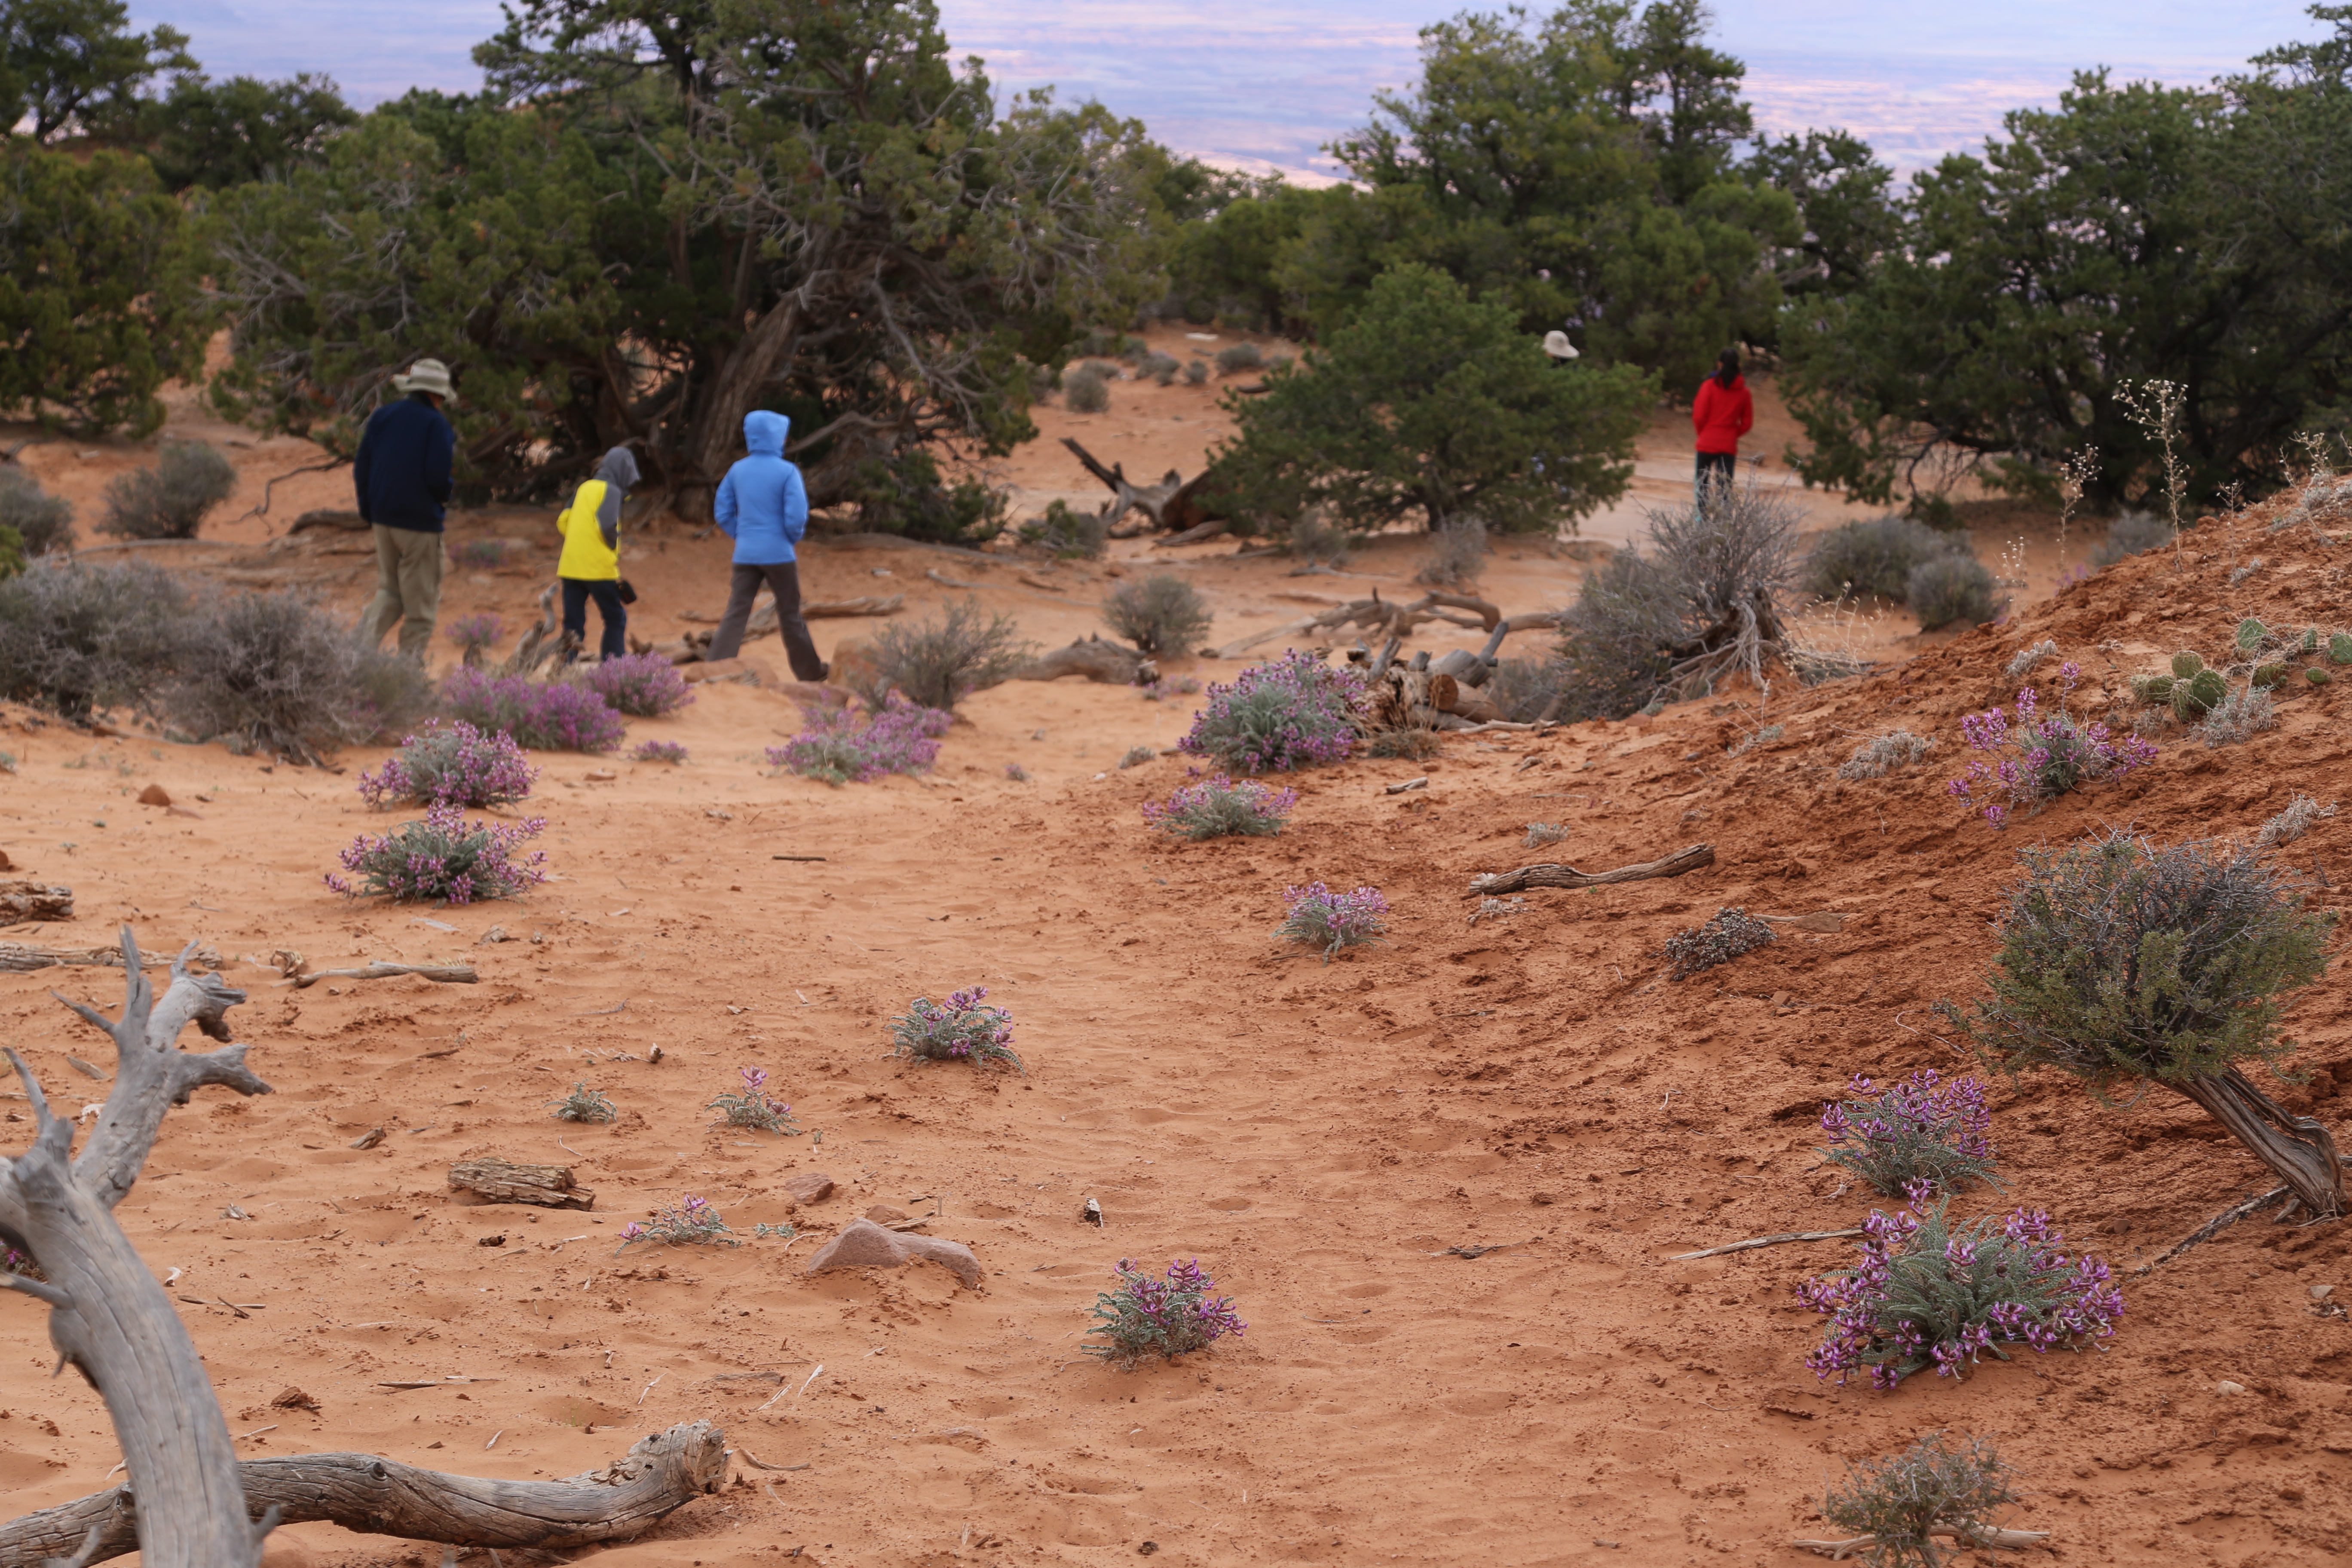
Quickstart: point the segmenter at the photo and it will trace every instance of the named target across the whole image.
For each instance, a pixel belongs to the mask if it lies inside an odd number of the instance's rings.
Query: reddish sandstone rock
[[[985,1274],[972,1252],[961,1244],[918,1235],[895,1233],[862,1217],[848,1226],[813,1258],[807,1270],[812,1273],[836,1268],[866,1267],[897,1268],[915,1259],[927,1258],[950,1269],[966,1288],[978,1288]]]
[[[829,1175],[820,1173],[811,1173],[787,1178],[782,1186],[795,1203],[811,1204],[820,1202],[831,1195],[835,1189],[835,1182]]]

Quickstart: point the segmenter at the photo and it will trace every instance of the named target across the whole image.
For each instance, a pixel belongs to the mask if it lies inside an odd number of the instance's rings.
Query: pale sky
[[[1748,62],[1747,89],[1767,131],[1837,126],[1853,131],[1905,171],[1979,142],[2008,108],[2051,104],[2077,68],[2108,65],[2121,77],[2200,84],[2279,42],[2321,35],[2300,0],[1979,0],[1969,5],[1895,0],[1717,0],[1717,45]],[[1461,7],[1425,0],[940,0],[951,47],[982,56],[1000,91],[1052,84],[1065,101],[1097,98],[1178,150],[1306,171],[1329,168],[1320,146],[1363,121],[1375,88],[1406,86],[1417,74],[1417,29]],[[500,21],[493,0],[132,0],[139,22],[166,21],[193,36],[193,50],[215,76],[323,71],[363,106],[417,85],[467,91],[480,85],[468,51]]]

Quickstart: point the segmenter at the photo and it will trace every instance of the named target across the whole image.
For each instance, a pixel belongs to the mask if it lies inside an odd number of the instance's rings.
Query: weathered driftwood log
[[[1124,645],[1093,636],[1039,657],[1018,671],[1013,679],[1031,680],[1050,680],[1078,675],[1096,682],[1121,685],[1146,685],[1159,679],[1156,663],[1151,658]]]
[[[521,637],[513,651],[495,672],[501,676],[528,676],[557,655],[562,645],[559,616],[554,605],[560,584],[551,582],[540,595],[538,621]]]
[[[2189,1077],[2169,1085],[2202,1108],[2288,1185],[2300,1204],[2315,1219],[2338,1217],[2347,1210],[2344,1169],[2329,1130],[2316,1119],[2294,1115],[2272,1100],[2231,1066],[2220,1073]]]
[[[117,948],[71,949],[0,942],[0,972],[29,972],[51,966],[79,966],[122,967],[125,954]],[[197,963],[210,969],[219,966],[220,953],[209,947],[195,947],[188,954]],[[140,960],[146,967],[170,967],[174,961],[159,956],[145,956]]]
[[[640,1439],[615,1465],[562,1480],[524,1481],[479,1479],[432,1471],[361,1453],[330,1453],[248,1460],[236,1467],[247,1507],[257,1514],[275,1507],[280,1523],[329,1521],[350,1531],[469,1547],[562,1549],[636,1536],[695,1497],[715,1491],[725,1480],[727,1460],[723,1434],[705,1420]],[[83,1547],[94,1529],[99,1536],[89,1563],[119,1557],[140,1548],[132,1488],[125,1485],[0,1525],[0,1568],[30,1568]]]
[[[232,1442],[207,1373],[181,1317],[116,1221],[113,1210],[134,1185],[169,1108],[207,1084],[259,1095],[271,1089],[245,1065],[246,1046],[232,1043],[210,1053],[181,1051],[176,1038],[191,1022],[216,1040],[230,1037],[223,1016],[246,994],[186,965],[194,945],[173,965],[169,987],[159,999],[141,961],[132,932],[121,932],[127,998],[118,1021],[76,1001],[59,999],[114,1040],[118,1059],[114,1084],[79,1160],[72,1158],[73,1124],[54,1116],[32,1072],[13,1049],[8,1053],[26,1092],[37,1130],[27,1151],[0,1165],[0,1237],[30,1255],[47,1279],[5,1275],[0,1283],[50,1304],[50,1337],[65,1363],[76,1366],[104,1397],[137,1498],[136,1539],[144,1563],[155,1568],[253,1568],[272,1520],[257,1528],[248,1516]]]
[[[904,605],[904,595],[864,596],[836,601],[803,601],[800,611],[804,619],[862,617],[886,617],[896,615]],[[779,620],[772,597],[763,593],[746,621],[745,634],[747,640],[777,632]],[[685,612],[679,619],[715,626],[724,617],[705,612]],[[712,633],[688,634],[689,638],[698,636],[707,647]]]
[[[1232,658],[1276,638],[1307,631],[1333,630],[1350,626],[1361,627],[1372,637],[1400,637],[1420,625],[1437,621],[1492,631],[1503,619],[1495,605],[1467,595],[1432,592],[1411,603],[1382,600],[1376,591],[1370,598],[1353,602],[1239,639],[1216,650],[1218,658]]]
[[[68,921],[73,919],[73,892],[70,887],[45,884],[26,879],[0,879],[0,925],[25,921]]]
[[[1990,1549],[2021,1549],[2046,1542],[2051,1532],[1995,1528],[1969,1521],[1934,1525],[1925,1533]],[[1867,1534],[1842,1541],[1796,1540],[1793,1544],[1839,1560],[1869,1551],[1877,1544],[1877,1536]]]
[[[1715,863],[1715,855],[1711,846],[1701,842],[1660,859],[1598,873],[1584,873],[1564,865],[1549,863],[1528,866],[1510,872],[1474,876],[1468,888],[1471,893],[1484,895],[1516,893],[1533,888],[1576,889],[1682,875]]]
[[[297,988],[307,988],[322,980],[337,978],[361,980],[396,977],[412,973],[436,982],[453,984],[476,984],[479,976],[469,964],[407,964],[378,960],[362,967],[302,972],[291,977]]]
[[[450,1168],[447,1178],[450,1188],[472,1192],[490,1201],[581,1210],[593,1209],[594,1192],[577,1186],[572,1170],[567,1166],[514,1163],[492,1155],[460,1161]]]

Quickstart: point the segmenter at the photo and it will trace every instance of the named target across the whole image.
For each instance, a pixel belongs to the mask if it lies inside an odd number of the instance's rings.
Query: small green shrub
[[[1097,365],[1087,364],[1074,369],[1066,374],[1063,380],[1064,405],[1073,413],[1096,414],[1106,412],[1110,405],[1108,375]]]
[[[1164,386],[1171,384],[1181,369],[1180,362],[1171,355],[1157,351],[1145,354],[1138,366],[1139,374],[1149,376],[1158,384]]]
[[[1121,584],[1102,604],[1103,621],[1112,631],[1145,653],[1157,656],[1185,653],[1205,634],[1213,619],[1201,595],[1182,576],[1160,572],[1137,582]]]
[[[1366,748],[1368,754],[1375,758],[1424,761],[1443,755],[1443,745],[1436,732],[1430,729],[1409,726],[1404,728],[1380,731],[1371,737]]]
[[[605,1093],[576,1081],[569,1094],[561,1100],[550,1102],[554,1119],[575,1122],[609,1123],[617,1120],[617,1108]]]
[[[70,501],[47,493],[35,477],[19,466],[0,466],[0,527],[14,529],[20,538],[23,552],[28,558],[71,549],[74,539],[72,525],[74,508]]]
[[[1008,615],[984,612],[976,598],[944,605],[940,621],[887,625],[875,637],[874,660],[882,680],[883,690],[860,693],[877,712],[887,706],[887,689],[895,688],[918,707],[952,713],[955,703],[973,692],[1008,680],[1032,657],[1033,646],[1019,639],[1017,624]]]
[[[228,497],[237,482],[234,465],[215,448],[203,442],[165,443],[154,466],[116,477],[107,487],[107,512],[100,530],[119,537],[142,540],[195,538],[205,517]]]
[[[1864,1560],[1873,1568],[1942,1568],[1950,1560],[1938,1537],[1974,1542],[1991,1528],[1997,1511],[2020,1500],[2009,1481],[2013,1473],[1986,1440],[1971,1439],[1965,1447],[1953,1447],[1939,1432],[1924,1435],[1905,1453],[1850,1466],[1841,1485],[1832,1488],[1822,1500],[1822,1513],[1832,1527],[1854,1538],[1870,1537]]]
[[[1942,555],[1915,564],[1906,581],[1905,600],[1919,618],[1923,631],[1932,631],[1955,623],[1978,625],[1991,621],[2001,607],[1991,571],[1971,556]]]
[[[1220,374],[1231,376],[1244,371],[1262,368],[1265,362],[1263,353],[1255,342],[1244,342],[1229,345],[1219,351],[1214,359]]]
[[[1939,531],[1906,516],[1891,515],[1845,523],[1819,536],[1805,561],[1803,580],[1807,591],[1822,601],[1872,595],[1898,600],[1906,597],[1911,571],[1921,563],[1948,556],[1969,557],[1970,546],[1967,537]]]
[[[1192,386],[1201,386],[1208,381],[1210,372],[1208,363],[1197,358],[1186,363],[1182,374],[1185,384]]]
[[[1043,516],[1023,524],[1019,532],[1023,542],[1043,547],[1060,559],[1093,559],[1103,554],[1109,538],[1110,521],[1100,513],[1078,510],[1059,499],[1051,501]]]
[[[1737,908],[1722,908],[1717,915],[1700,926],[1679,932],[1665,942],[1664,952],[1673,964],[1672,978],[1676,982],[1731,961],[1774,941],[1770,927]]]

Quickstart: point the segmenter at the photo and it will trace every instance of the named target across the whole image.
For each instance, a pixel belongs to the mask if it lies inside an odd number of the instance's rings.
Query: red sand
[[[1137,809],[1181,778],[1179,758],[1118,770],[1129,745],[1173,743],[1192,705],[1075,681],[1009,684],[971,699],[932,779],[835,789],[765,773],[759,752],[796,726],[783,698],[731,685],[631,734],[688,745],[684,768],[541,756],[551,882],[520,901],[447,910],[342,901],[320,879],[371,815],[352,787],[382,750],[350,752],[341,776],[7,714],[0,845],[25,873],[75,886],[80,918],[8,939],[93,945],[128,920],[149,947],[212,942],[255,999],[231,1016],[276,1095],[247,1102],[210,1090],[171,1118],[123,1222],[184,1308],[247,1455],[359,1448],[477,1475],[563,1476],[608,1460],[643,1433],[707,1415],[762,1462],[639,1542],[584,1555],[608,1564],[1115,1563],[1154,1542],[1160,1562],[1799,1563],[1824,1479],[1935,1428],[1995,1436],[2063,1562],[2339,1563],[2352,1534],[2352,1328],[2314,1312],[2309,1287],[2346,1281],[2344,1227],[2245,1223],[2141,1280],[2110,1348],[1913,1379],[1892,1395],[1820,1384],[1801,1365],[1819,1331],[1793,1286],[1853,1255],[1835,1242],[1675,1265],[1667,1255],[1748,1236],[1856,1224],[1868,1201],[1817,1165],[1815,1113],[1849,1076],[1954,1063],[1927,1004],[1975,993],[2013,849],[2128,820],[2163,837],[2248,831],[2300,790],[2336,799],[2352,751],[2342,685],[2290,699],[2280,729],[2221,752],[2171,732],[2157,766],[1997,834],[1941,789],[1959,765],[1958,716],[2009,697],[2000,665],[2044,635],[2109,684],[2180,645],[2219,648],[2242,614],[2334,625],[2345,606],[2341,548],[2258,531],[2263,511],[2206,557],[2148,556],[1858,680],[1548,734],[1456,736],[1434,763],[1358,762],[1301,774],[1298,816],[1280,838],[1181,845],[1151,837]],[[2028,1202],[2126,1268],[2268,1182],[2257,1163],[2168,1091],[2119,1111],[2054,1079],[1994,1092],[2006,1192],[1962,1200],[1970,1214]],[[52,1380],[41,1307],[9,1299],[0,1470],[26,1510],[99,1489],[120,1456],[94,1393]],[[1196,1256],[1234,1296],[1249,1333],[1185,1364],[1121,1374],[1081,1357],[1087,1310],[1116,1261]],[[1093,627],[1101,571],[1003,563],[817,545],[807,568],[814,597],[905,589],[918,615],[965,578],[1049,645]],[[979,984],[1014,1013],[1028,1079],[885,1060],[887,1017],[913,997]],[[976,1294],[931,1264],[877,1276],[803,1273],[820,1240],[875,1203],[927,1214],[990,1270]],[[68,1110],[100,1094],[64,1060],[105,1051],[47,992],[120,1003],[104,970],[0,975],[12,1040]],[[1469,926],[1468,877],[1548,857],[1603,868],[1708,840],[1717,864],[1685,879],[1528,896],[1524,912]],[[1324,964],[1272,942],[1283,886],[1380,886],[1397,910],[1391,943]],[[1218,640],[1362,590],[1262,559],[1192,566],[1219,610]],[[598,1195],[593,1215],[479,1205],[446,1189],[450,1161],[478,1152],[572,1164]],[[1846,918],[1676,985],[1660,943],[1723,906]],[[648,632],[719,604],[724,542],[674,533],[634,545]],[[792,1219],[803,1240],[614,1255],[621,1226],[694,1192],[739,1229]],[[2291,1016],[2315,1077],[2284,1101],[2335,1120],[2352,1064],[2340,965]],[[823,1142],[713,1130],[705,1105],[755,1063]],[[280,947],[324,968],[377,958],[474,962],[483,983],[273,984]],[[280,1532],[272,1564],[432,1563],[432,1550],[308,1524]],[[1832,772],[1862,739],[1898,722],[1938,740],[1925,765],[1880,782],[1841,785]],[[1508,611],[1559,600],[1577,567],[1506,543],[1486,584]],[[523,613],[534,569],[458,578],[444,613]],[[2345,894],[2352,817],[2337,816],[2286,853]],[[606,1089],[625,1112],[614,1128],[559,1124],[546,1106],[576,1080]],[[346,605],[364,587],[362,558],[321,556],[309,569]],[[1396,542],[1352,568],[1405,593],[1413,546]],[[782,1183],[815,1169],[843,1191],[795,1213]],[[398,1393],[379,1383],[452,1373],[503,1381]],[[460,519],[458,537],[535,526],[508,514]],[[1767,721],[1787,732],[1733,761],[1724,747]],[[1554,849],[1520,847],[1528,821],[1570,828]],[[2226,570],[2259,549],[2271,564],[2235,591]],[[270,1405],[289,1384],[322,1402],[317,1415]],[[134,803],[152,781],[194,816]],[[821,622],[820,646],[871,628]]]

